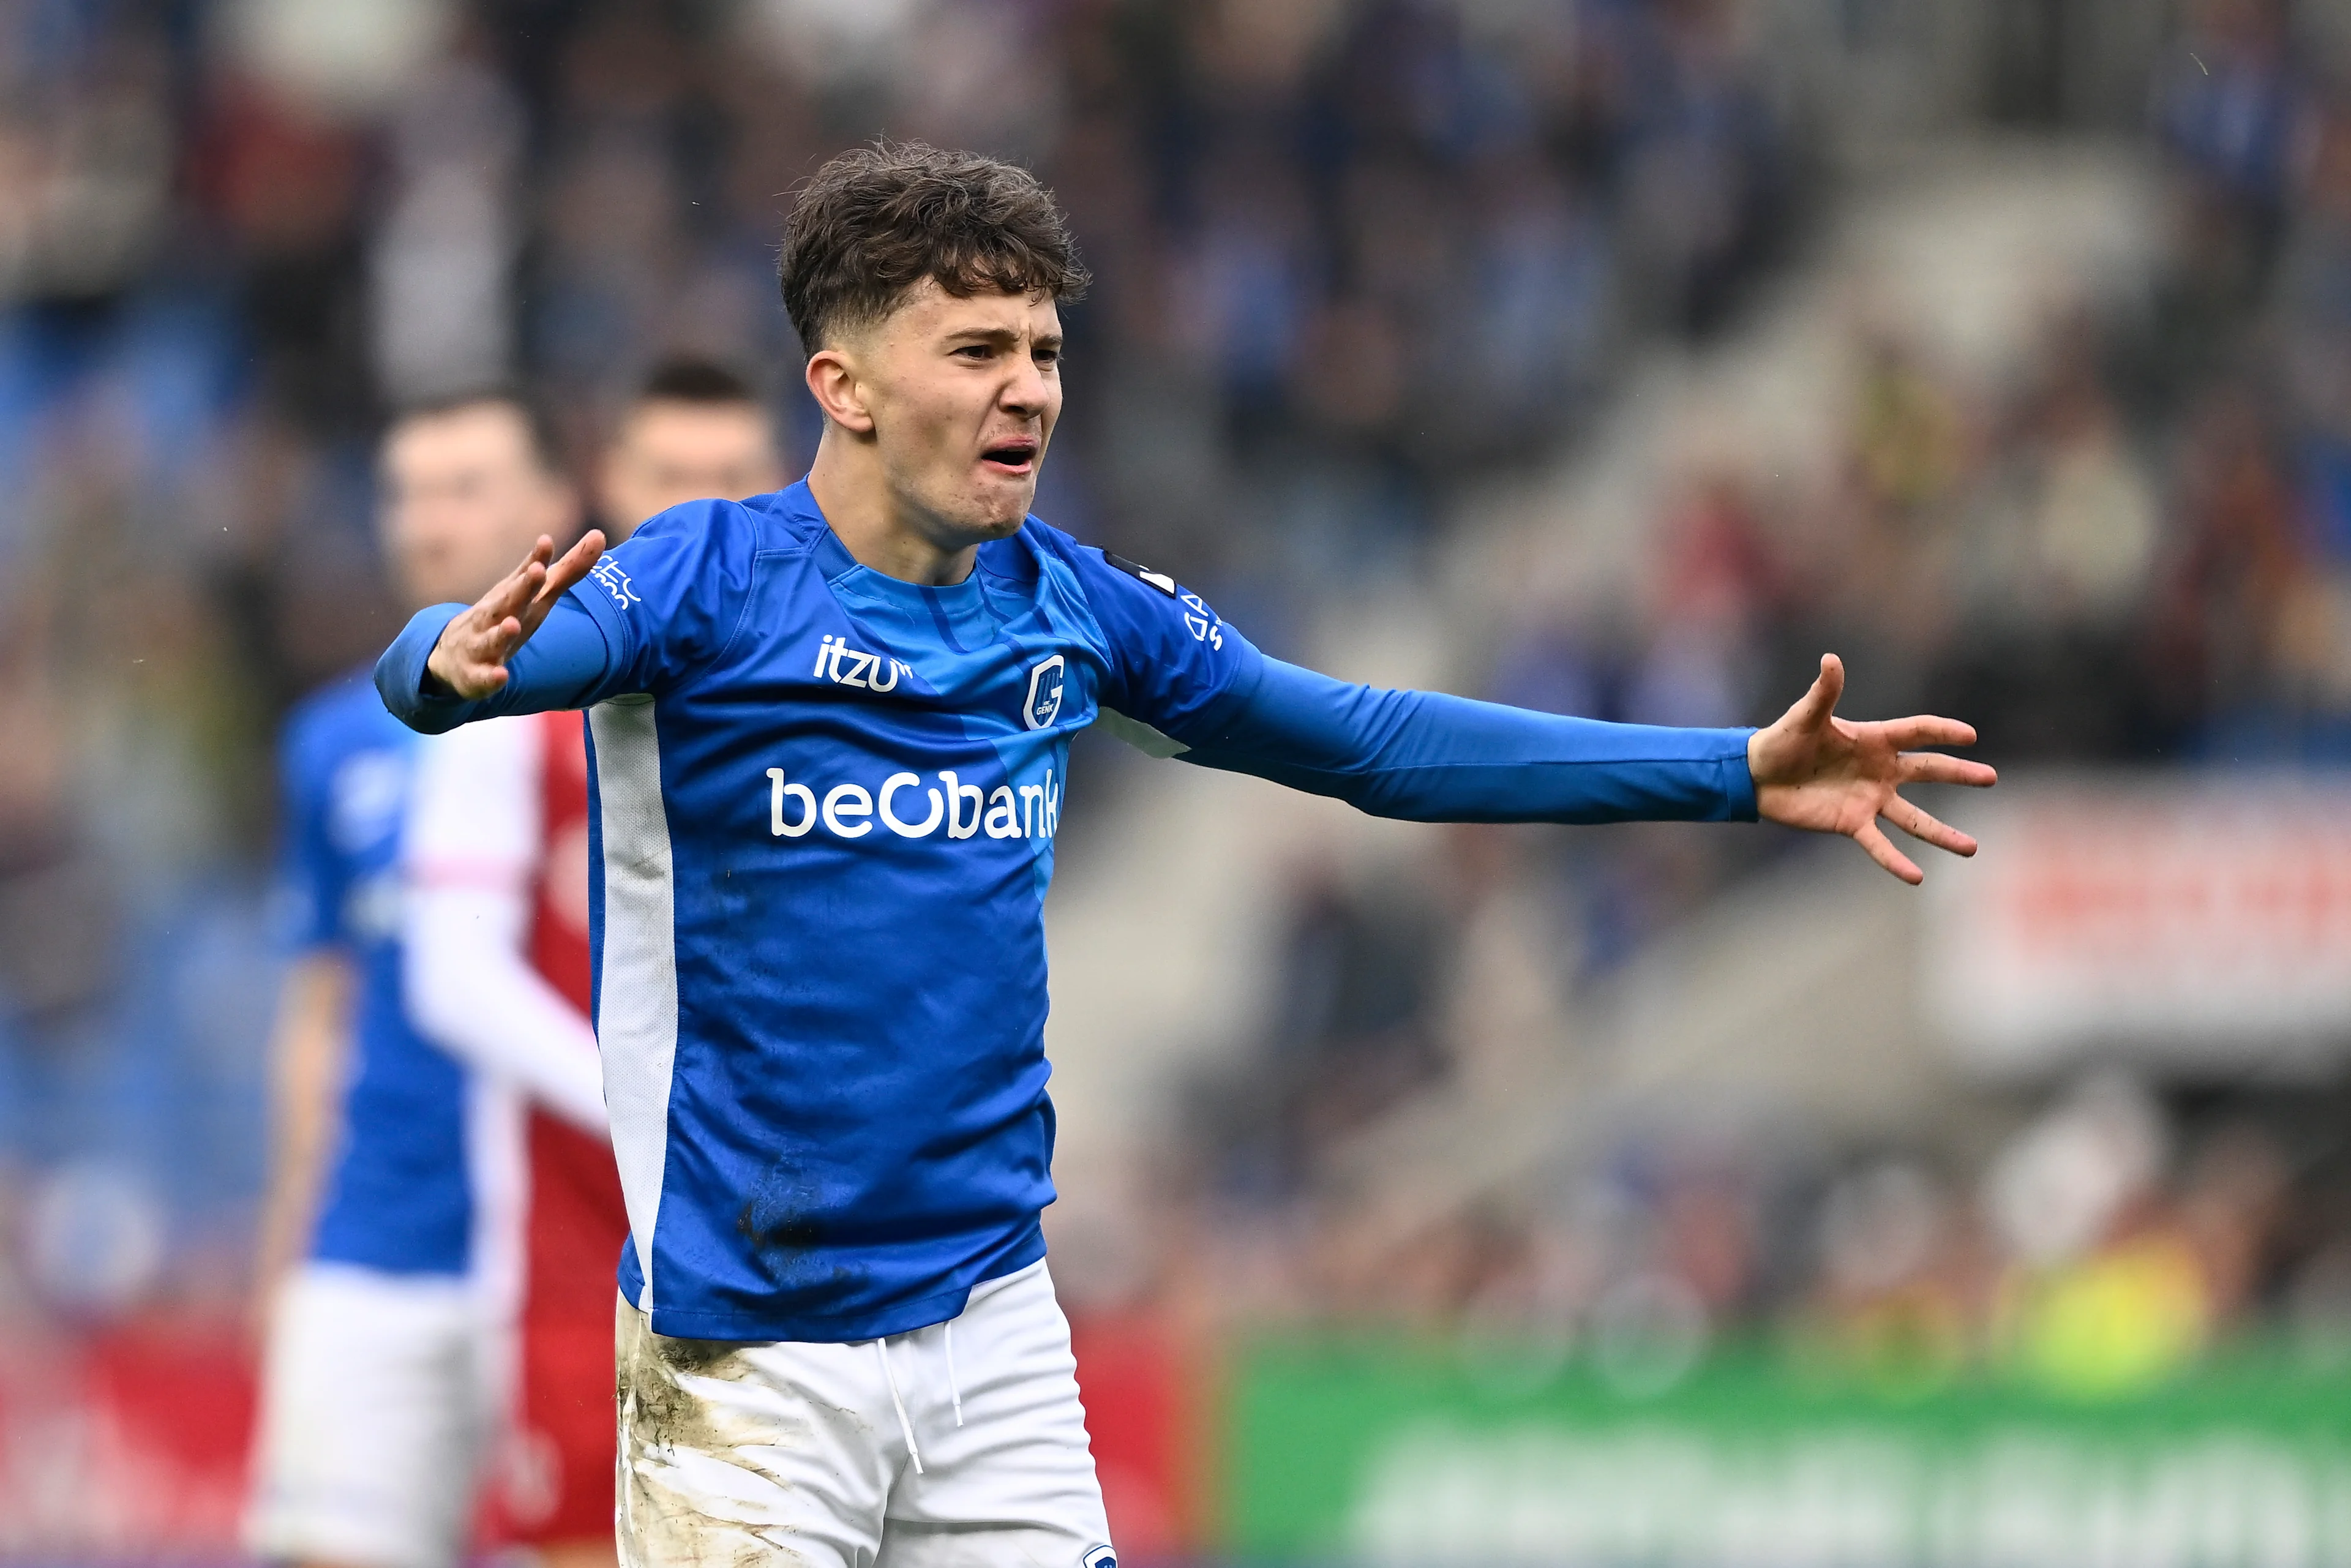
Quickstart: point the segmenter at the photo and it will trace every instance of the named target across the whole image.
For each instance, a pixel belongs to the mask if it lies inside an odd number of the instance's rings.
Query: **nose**
[[[1026,416],[1040,416],[1049,405],[1050,391],[1046,379],[1032,356],[1024,353],[1012,356],[1013,370],[1008,379],[1000,398],[1001,406],[1008,412]]]

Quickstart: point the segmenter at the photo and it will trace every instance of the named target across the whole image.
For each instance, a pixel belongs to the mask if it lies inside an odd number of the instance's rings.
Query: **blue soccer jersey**
[[[289,943],[297,951],[340,949],[350,956],[358,980],[350,1067],[334,1163],[326,1182],[310,1256],[397,1273],[461,1274],[468,1269],[473,1218],[465,1137],[465,1077],[456,1063],[410,1027],[402,1002],[399,844],[415,740],[363,678],[350,676],[316,693],[294,709],[281,740],[282,838],[280,891]]]
[[[1065,786],[1069,742],[1106,698],[1165,729],[1212,701],[1256,656],[1228,628],[1039,525],[984,549],[966,582],[942,590],[911,585],[856,564],[800,487],[747,506],[708,502],[669,514],[617,550],[579,591],[614,653],[591,714],[599,1040],[634,1240],[621,1278],[662,1333],[758,1339],[858,1340],[951,1318],[973,1286],[1040,1258],[1054,1126],[1044,1051],[1046,954],[1041,915]]]
[[[511,662],[506,689],[474,703],[428,690],[425,660],[456,605],[421,613],[377,666],[378,689],[412,725],[435,730],[500,712],[576,705],[590,707],[598,1029],[615,1147],[632,1232],[620,1280],[661,1334],[740,1340],[853,1341],[952,1319],[973,1286],[1040,1258],[1055,1121],[1045,1086],[1046,948],[1041,917],[1073,735],[1107,710],[1158,733],[1170,753],[1346,799],[1382,815],[1571,821],[1754,816],[1743,732],[1599,725],[1424,693],[1369,691],[1264,658],[1194,593],[1035,521],[977,550],[975,570],[955,587],[917,587],[859,565],[831,532],[805,485],[746,503],[696,502],[661,516],[597,565]]]

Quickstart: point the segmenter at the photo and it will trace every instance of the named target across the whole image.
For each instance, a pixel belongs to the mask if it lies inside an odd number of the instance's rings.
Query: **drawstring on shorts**
[[[909,1416],[888,1350],[887,1337],[877,1337],[873,1342],[883,1368],[899,1425],[915,1472],[918,1476],[925,1473]],[[953,1322],[944,1324],[943,1339],[948,1382],[956,1425],[960,1428],[965,1423],[959,1383],[956,1367],[953,1342]]]
[[[878,1338],[874,1341],[900,1427],[916,1474],[920,1476],[925,1473],[918,1448],[888,1353],[886,1338]]]

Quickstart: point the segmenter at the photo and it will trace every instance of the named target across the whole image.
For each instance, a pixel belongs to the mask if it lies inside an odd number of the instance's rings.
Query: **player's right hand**
[[[605,535],[592,528],[558,559],[551,538],[542,535],[522,563],[477,601],[446,624],[427,662],[428,675],[458,697],[475,701],[498,692],[509,679],[507,663],[544,621],[558,599],[591,570],[605,550]]]

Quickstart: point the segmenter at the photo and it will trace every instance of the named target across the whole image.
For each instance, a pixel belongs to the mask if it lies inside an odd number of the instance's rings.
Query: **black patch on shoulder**
[[[1176,580],[1165,574],[1152,570],[1104,549],[1102,553],[1109,565],[1145,583],[1171,598],[1177,597],[1178,590]]]

